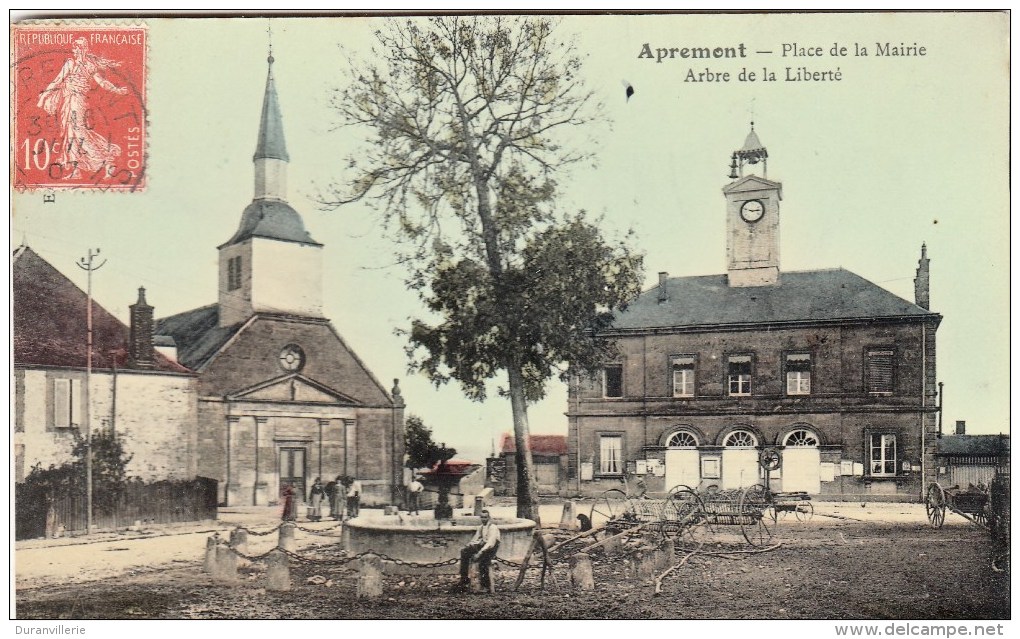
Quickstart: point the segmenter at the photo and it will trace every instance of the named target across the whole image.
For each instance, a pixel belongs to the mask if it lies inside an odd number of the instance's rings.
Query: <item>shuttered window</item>
[[[787,394],[792,395],[797,395],[810,394],[811,390],[811,358],[810,354],[788,354],[786,357],[786,370]]]
[[[228,258],[228,290],[235,290],[241,288],[241,256]]]
[[[866,389],[868,393],[893,393],[893,360],[894,352],[889,349],[873,349],[866,352]]]
[[[738,355],[728,357],[728,385],[729,395],[734,396],[745,396],[751,394],[751,385],[752,363],[751,356],[747,355]]]
[[[74,379],[53,379],[53,424],[55,428],[66,428],[81,426],[81,381]]]

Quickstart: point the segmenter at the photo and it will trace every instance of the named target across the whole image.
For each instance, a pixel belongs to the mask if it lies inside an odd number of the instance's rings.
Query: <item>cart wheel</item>
[[[812,501],[803,501],[798,503],[796,507],[795,514],[798,521],[809,521],[813,518],[814,512]]]
[[[746,489],[741,493],[738,516],[741,522],[741,531],[749,544],[753,546],[764,546],[772,539],[776,516],[774,507],[764,486],[756,485]]]
[[[699,495],[691,489],[685,486],[678,486],[671,489],[663,506],[661,528],[663,535],[686,546],[699,547],[704,543],[703,537],[706,526],[704,511],[704,505]]]
[[[765,448],[759,454],[759,465],[764,469],[771,471],[778,470],[782,465],[782,459],[780,453],[776,449],[770,448]]]
[[[938,483],[934,483],[929,486],[925,503],[927,516],[932,526],[937,529],[941,528],[945,521],[946,503],[946,496],[944,491]]]
[[[600,494],[593,505],[590,514],[590,520],[593,526],[601,525],[613,520],[617,520],[623,517],[628,510],[629,500],[625,492],[618,489],[609,489]]]
[[[984,511],[980,511],[978,512],[972,513],[972,518],[975,523],[983,527],[988,527],[988,522]]]

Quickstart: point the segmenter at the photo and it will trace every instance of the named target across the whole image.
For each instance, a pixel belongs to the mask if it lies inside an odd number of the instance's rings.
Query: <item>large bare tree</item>
[[[557,178],[570,165],[592,158],[591,130],[601,115],[600,106],[580,80],[581,60],[571,39],[558,38],[555,21],[546,17],[446,16],[423,19],[391,19],[378,31],[371,55],[349,60],[349,78],[331,100],[343,125],[367,128],[368,142],[347,160],[347,171],[323,201],[334,208],[358,201],[371,202],[398,237],[401,255],[409,268],[408,282],[431,312],[429,319],[414,319],[408,333],[412,369],[425,372],[436,385],[455,379],[470,399],[485,400],[486,382],[505,372],[506,386],[499,391],[510,399],[516,445],[518,516],[539,520],[530,444],[527,405],[544,397],[546,382],[567,370],[592,371],[603,361],[612,345],[597,338],[597,331],[610,323],[613,311],[639,292],[642,259],[628,248],[626,239],[607,240],[598,225],[582,212],[562,213],[556,209]]]

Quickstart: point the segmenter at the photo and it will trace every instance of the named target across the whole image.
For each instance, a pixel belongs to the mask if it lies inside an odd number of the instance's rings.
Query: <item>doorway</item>
[[[302,447],[289,447],[280,449],[279,478],[279,489],[282,493],[283,487],[289,483],[293,488],[295,495],[299,496],[299,500],[303,501],[306,494],[306,449]]]

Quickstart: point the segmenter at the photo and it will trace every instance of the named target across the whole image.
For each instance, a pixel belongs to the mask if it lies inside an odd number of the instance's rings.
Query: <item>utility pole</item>
[[[92,273],[102,267],[106,263],[105,258],[100,264],[94,264],[94,258],[100,254],[98,247],[95,251],[88,249],[87,256],[78,260],[77,265],[87,272],[87,307],[86,311],[87,327],[86,373],[84,389],[85,409],[83,423],[86,434],[86,457],[85,461],[86,473],[86,535],[90,535],[93,527],[93,502],[92,459],[91,410],[90,401],[93,343],[92,292]]]

